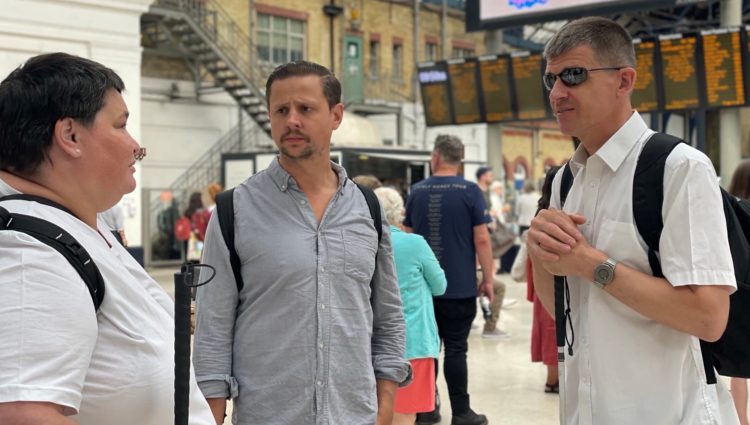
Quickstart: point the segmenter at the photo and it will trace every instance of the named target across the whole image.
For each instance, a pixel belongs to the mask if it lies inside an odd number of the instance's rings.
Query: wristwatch
[[[594,279],[593,283],[602,290],[614,279],[614,275],[615,269],[617,262],[611,258],[609,258],[597,266],[594,270]]]

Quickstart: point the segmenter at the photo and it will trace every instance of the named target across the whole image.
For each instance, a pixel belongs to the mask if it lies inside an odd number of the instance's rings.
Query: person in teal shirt
[[[410,385],[399,389],[396,395],[394,409],[393,425],[414,424],[417,412],[428,412],[434,410],[435,398],[435,359],[439,354],[439,340],[433,305],[432,297],[441,295],[445,292],[447,285],[445,274],[432,250],[424,238],[417,234],[403,232],[401,228],[404,215],[404,205],[402,197],[395,189],[382,187],[375,190],[390,225],[393,252],[406,325],[406,358],[411,362],[413,371],[413,380]]]

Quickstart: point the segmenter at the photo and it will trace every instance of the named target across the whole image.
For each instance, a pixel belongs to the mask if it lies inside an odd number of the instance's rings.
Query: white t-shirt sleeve
[[[28,235],[7,231],[0,234],[0,366],[0,402],[27,401],[46,401],[63,406],[67,415],[77,413],[80,406],[82,388],[97,337],[97,320],[91,297],[85,284],[75,270],[61,254]]]
[[[702,153],[685,145],[679,145],[668,158],[665,166],[663,216],[664,226],[660,242],[660,256],[663,273],[673,286],[679,286],[691,284],[704,285],[728,285],[736,288],[732,259],[728,244],[726,223],[723,211],[723,204],[715,171],[709,159]]]

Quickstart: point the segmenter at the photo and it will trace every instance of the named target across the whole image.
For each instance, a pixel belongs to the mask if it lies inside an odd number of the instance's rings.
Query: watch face
[[[604,266],[599,266],[595,271],[596,276],[596,280],[599,282],[606,283],[611,279],[612,274],[610,269]]]

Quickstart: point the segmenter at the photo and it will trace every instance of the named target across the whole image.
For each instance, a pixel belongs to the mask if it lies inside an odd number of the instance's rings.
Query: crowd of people
[[[475,184],[459,174],[464,144],[454,135],[438,135],[431,154],[431,176],[413,185],[407,197],[367,175],[350,179],[345,169],[330,160],[330,136],[342,122],[341,84],[326,67],[302,60],[278,66],[266,81],[266,97],[272,136],[279,153],[269,166],[226,193],[232,203],[215,206],[222,188],[215,184],[193,194],[182,216],[188,223],[186,243],[203,243],[189,258],[210,265],[216,272],[214,280],[197,291],[194,363],[189,375],[190,425],[223,424],[230,398],[234,424],[431,424],[442,420],[436,382],[440,375],[439,354],[443,350],[442,375],[448,389],[452,425],[486,425],[490,419],[475,410],[469,392],[467,355],[471,328],[478,311],[478,298],[486,300],[484,338],[509,337],[497,326],[507,287],[497,275],[497,257],[510,239],[497,236],[516,219],[523,245],[519,261],[534,306],[530,357],[548,367],[544,392],[561,394],[561,422],[568,424],[747,424],[745,380],[732,380],[733,400],[722,382],[708,382],[699,340],[716,341],[726,328],[730,294],[737,289],[717,177],[708,156],[682,143],[665,158],[663,222],[657,272],[637,236],[631,194],[637,158],[655,134],[629,102],[637,75],[632,40],[623,26],[604,18],[581,18],[565,24],[546,46],[544,82],[561,131],[581,141],[567,166],[548,171],[540,195],[529,181],[511,209],[488,167],[478,169]],[[127,253],[118,218],[108,225],[102,215],[135,187],[134,166],[144,153],[126,129],[129,113],[122,96],[124,84],[114,71],[90,60],[58,53],[35,56],[0,83],[0,210],[4,230],[0,236],[0,424],[165,424],[173,422],[174,305],[167,295]],[[76,255],[86,254],[104,286],[91,289],[68,257],[35,235],[13,230],[14,217],[33,216],[52,223],[77,242]],[[729,188],[737,197],[750,198],[750,161],[739,165]],[[561,352],[555,350],[555,317],[563,317],[567,344]],[[226,217],[233,217],[231,228],[221,226]]]

